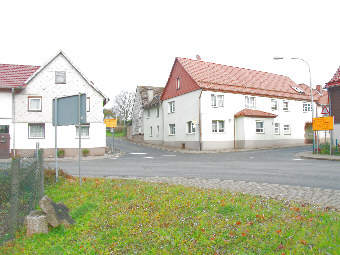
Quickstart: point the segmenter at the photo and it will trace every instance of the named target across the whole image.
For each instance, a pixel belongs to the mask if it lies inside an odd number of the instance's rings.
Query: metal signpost
[[[82,184],[81,175],[81,163],[80,165],[81,159],[81,125],[87,123],[86,114],[86,94],[80,94],[72,96],[57,98],[53,99],[52,107],[53,105],[52,114],[52,123],[55,128],[55,152],[56,174],[56,181],[58,180],[57,151],[57,126],[80,125],[78,126],[79,142],[79,179],[80,185]]]
[[[330,117],[323,117],[313,118],[313,132],[316,131],[316,132],[320,131],[324,131],[329,130],[329,131],[333,130],[334,123],[334,119],[333,116],[328,116]],[[332,152],[331,149],[331,145],[332,143],[330,141],[330,156]],[[318,142],[317,140],[317,142],[317,154],[319,149]]]
[[[115,131],[115,127],[117,127],[117,119],[104,119],[104,123],[105,123],[107,128],[111,128],[112,136],[112,152],[113,154],[115,150],[114,145],[114,139]]]

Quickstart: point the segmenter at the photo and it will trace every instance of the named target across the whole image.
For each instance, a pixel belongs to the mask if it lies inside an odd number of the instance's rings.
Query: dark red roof
[[[37,71],[40,67],[40,66],[19,65],[5,64],[0,64],[0,88],[14,88],[22,86],[25,86],[25,81]]]
[[[304,100],[308,100],[310,98],[303,93],[299,93],[292,88],[297,87],[296,83],[286,76],[236,67],[195,60],[184,58],[177,58],[177,59],[188,73],[197,83],[202,89],[223,91],[235,93],[250,94],[263,96],[287,98]]]
[[[340,66],[338,69],[331,80],[327,83],[326,84],[325,88],[327,88],[336,86],[340,86]]]
[[[263,111],[251,109],[244,109],[238,112],[233,116],[238,117],[253,117],[270,118],[276,118],[277,116],[277,115],[270,113],[265,112]]]

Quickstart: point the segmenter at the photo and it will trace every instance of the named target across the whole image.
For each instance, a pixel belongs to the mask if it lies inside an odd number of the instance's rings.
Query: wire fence
[[[23,224],[25,218],[31,211],[35,209],[39,201],[44,195],[44,160],[43,150],[37,149],[34,153],[20,157],[9,159],[0,159],[0,245],[13,237],[19,226]]]

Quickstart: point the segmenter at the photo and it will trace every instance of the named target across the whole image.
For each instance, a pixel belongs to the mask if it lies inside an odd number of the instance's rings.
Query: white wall
[[[54,129],[51,124],[52,120],[52,102],[53,98],[74,95],[81,93],[86,93],[86,97],[90,97],[90,110],[87,114],[87,121],[90,125],[90,138],[85,140],[82,147],[87,148],[102,147],[106,147],[105,136],[105,125],[103,122],[103,97],[91,86],[87,82],[77,71],[63,55],[60,54],[51,62],[27,84],[25,89],[16,93],[15,97],[16,149],[31,149],[35,148],[35,143],[39,140],[41,148],[54,148]],[[75,126],[68,127],[58,127],[59,136],[58,143],[59,148],[78,148],[78,141],[75,137]],[[45,139],[28,139],[28,123],[45,123]],[[28,96],[42,96],[42,112],[28,112]],[[55,84],[55,71],[66,71],[66,84]]]
[[[9,90],[0,90],[0,121],[4,119],[11,119],[12,117],[12,92]]]
[[[186,126],[188,121],[199,121],[199,97],[202,90],[198,90],[174,98],[163,101],[164,127],[164,144],[172,146],[181,147],[184,142],[186,148],[195,149],[199,149],[199,127],[197,124],[196,129],[194,134],[187,134]],[[169,133],[169,124],[176,124],[176,135],[170,135]],[[175,101],[175,113],[169,113],[169,102]]]
[[[144,141],[148,143],[159,144],[159,145],[163,144],[164,133],[163,120],[163,113],[162,104],[144,110]],[[159,115],[157,118],[157,109],[159,106]],[[148,109],[150,112],[150,117],[148,117]],[[159,128],[159,133],[158,135],[157,129],[157,125]],[[151,136],[151,131],[150,127],[152,127],[152,134]]]

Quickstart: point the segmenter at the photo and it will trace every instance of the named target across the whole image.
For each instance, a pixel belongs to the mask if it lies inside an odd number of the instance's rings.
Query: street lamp
[[[309,71],[310,84],[311,96],[311,102],[312,118],[312,124],[313,122],[314,115],[313,104],[313,93],[312,86],[311,73],[310,66],[307,61],[301,58],[290,58],[288,59],[296,60],[300,60],[306,63],[308,67]],[[313,131],[313,154],[314,152],[315,144],[314,133]],[[274,57],[274,60],[282,60],[285,58],[283,57]]]

